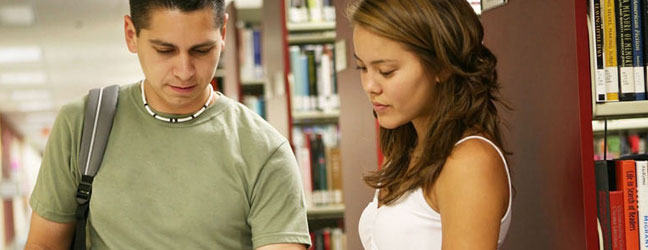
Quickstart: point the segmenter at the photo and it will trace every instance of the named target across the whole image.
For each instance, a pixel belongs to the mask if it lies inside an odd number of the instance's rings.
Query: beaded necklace
[[[196,118],[204,112],[210,104],[210,103],[213,98],[214,93],[213,88],[210,83],[210,89],[210,93],[209,97],[206,102],[202,107],[202,108],[195,113],[185,117],[181,118],[171,118],[165,117],[155,113],[151,110],[150,106],[146,100],[144,89],[144,85],[143,79],[140,83],[140,85],[142,96],[142,100],[145,108],[150,115],[155,118],[159,120],[171,123],[179,123],[188,121],[192,120]]]

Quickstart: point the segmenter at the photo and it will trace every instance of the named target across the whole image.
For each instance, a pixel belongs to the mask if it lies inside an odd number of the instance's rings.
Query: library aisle
[[[512,225],[502,250],[585,249],[589,250],[608,249],[614,239],[610,211],[600,207],[619,205],[619,192],[639,191],[639,206],[642,187],[603,187],[602,169],[615,169],[619,159],[644,161],[648,142],[648,103],[646,99],[646,68],[648,52],[648,14],[641,17],[639,12],[648,13],[646,0],[587,0],[553,1],[551,5],[544,0],[468,0],[481,18],[485,31],[484,43],[498,57],[498,72],[503,97],[515,110],[505,113],[504,143],[513,154],[509,157],[516,194],[513,204]],[[310,235],[316,250],[362,250],[357,228],[360,214],[375,193],[362,180],[362,175],[378,168],[383,159],[378,149],[377,125],[360,84],[360,77],[355,64],[352,31],[345,10],[352,0],[230,0],[226,2],[229,15],[226,45],[211,85],[230,99],[243,103],[277,129],[290,143],[298,163],[305,194]],[[0,4],[0,195],[0,249],[23,249],[28,234],[31,211],[28,200],[33,189],[52,124],[61,106],[86,94],[89,89],[116,84],[134,83],[144,77],[137,56],[129,52],[124,41],[123,16],[129,13],[129,0],[47,1],[2,0]],[[638,162],[634,174],[636,182],[646,168]],[[615,6],[623,7],[616,21],[610,14]],[[648,234],[647,227],[636,233],[642,243]],[[618,49],[609,47],[614,42]]]

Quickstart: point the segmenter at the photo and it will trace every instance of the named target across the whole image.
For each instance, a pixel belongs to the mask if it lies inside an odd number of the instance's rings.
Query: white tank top
[[[373,199],[364,210],[359,221],[359,234],[363,247],[367,250],[441,250],[442,234],[442,227],[440,214],[433,210],[425,200],[422,189],[418,188],[405,194],[392,204],[378,207],[377,189]],[[455,146],[469,139],[480,139],[489,143],[499,152],[506,169],[509,186],[509,199],[507,211],[501,220],[498,242],[498,250],[501,246],[508,231],[511,219],[511,206],[512,200],[510,175],[506,161],[503,154],[497,146],[486,138],[479,136],[468,136],[457,142]]]

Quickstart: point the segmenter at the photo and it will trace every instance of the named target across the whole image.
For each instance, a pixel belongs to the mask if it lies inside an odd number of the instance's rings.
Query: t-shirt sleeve
[[[298,166],[288,142],[283,142],[271,155],[262,168],[252,190],[250,213],[248,217],[248,222],[251,227],[253,247],[257,248],[264,245],[286,243],[298,243],[310,246],[305,202],[301,179]]]
[[[61,223],[71,222],[75,220],[75,212],[77,204],[75,198],[76,191],[79,178],[79,172],[76,161],[77,155],[78,141],[81,133],[76,131],[81,129],[82,115],[75,112],[82,112],[82,106],[76,105],[66,105],[61,110],[58,115],[54,124],[46,146],[35,186],[30,198],[30,205],[35,212],[42,217],[48,220]]]

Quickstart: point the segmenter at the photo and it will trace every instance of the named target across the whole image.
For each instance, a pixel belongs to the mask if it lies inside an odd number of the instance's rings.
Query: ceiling
[[[131,83],[143,78],[137,56],[128,51],[124,41],[123,28],[123,16],[129,13],[128,0],[1,0],[0,8],[0,115],[28,142],[40,150],[44,148],[48,134],[58,111],[63,104],[79,99],[91,88],[113,84],[124,84]],[[234,0],[239,8],[251,8],[260,7],[262,0]]]

